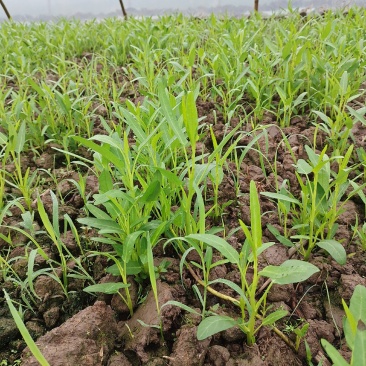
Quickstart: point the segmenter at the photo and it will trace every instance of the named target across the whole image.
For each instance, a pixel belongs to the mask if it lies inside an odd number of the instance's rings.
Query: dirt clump
[[[123,344],[123,350],[134,358],[138,357],[144,364],[150,361],[155,355],[153,351],[164,345],[164,340],[162,339],[160,329],[163,333],[171,329],[174,322],[182,310],[178,307],[169,305],[165,306],[159,312],[157,308],[157,303],[160,307],[169,301],[174,299],[169,285],[158,280],[157,283],[157,300],[151,290],[144,302],[127,322],[123,321],[118,323],[119,331],[119,337]]]
[[[52,330],[37,340],[37,345],[51,366],[97,366],[106,365],[110,355],[115,346],[115,341],[117,334],[117,324],[113,312],[109,306],[102,302],[96,302],[94,305],[86,308],[64,323],[59,327]],[[38,366],[39,364],[34,357],[30,355],[30,351],[27,347],[23,352],[22,363],[23,366]]]

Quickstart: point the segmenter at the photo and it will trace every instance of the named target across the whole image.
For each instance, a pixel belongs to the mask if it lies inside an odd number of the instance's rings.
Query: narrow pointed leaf
[[[260,204],[257,190],[255,182],[252,180],[250,183],[250,201],[251,223],[251,231],[253,242],[254,248],[252,248],[252,253],[258,257],[257,251],[262,244],[262,230],[261,217]]]
[[[188,136],[191,143],[195,143],[198,138],[198,117],[197,110],[194,97],[194,94],[191,90],[183,99],[183,103],[182,105],[184,125],[185,125]]]
[[[223,239],[217,236],[210,234],[192,234],[185,237],[188,239],[194,239],[204,243],[211,246],[221,253],[224,257],[228,259],[231,263],[238,263],[239,261],[239,255],[237,251],[228,243]]]
[[[176,117],[172,108],[169,100],[167,91],[164,87],[163,83],[161,81],[158,86],[158,92],[159,100],[161,104],[162,111],[170,127],[179,141],[182,146],[186,146],[187,140],[183,133],[183,130],[181,125]]]
[[[277,193],[267,192],[261,192],[261,195],[271,198],[276,199],[279,201],[284,201],[294,203],[298,205],[302,204],[300,202],[300,201],[292,197],[290,197],[286,195]]]
[[[111,220],[100,219],[96,218],[90,218],[92,217],[88,218],[84,218],[78,219],[78,222],[84,225],[85,225],[102,230],[106,232],[113,233],[123,233],[123,231],[120,227],[115,221]]]
[[[159,195],[161,188],[161,183],[157,180],[156,180],[152,182],[151,183],[146,190],[143,195],[140,199],[141,202],[151,202],[156,201]]]
[[[263,319],[262,324],[263,326],[268,325],[272,325],[277,321],[288,315],[288,311],[280,309],[270,314],[266,317]]]
[[[202,315],[195,310],[180,302],[172,300],[170,300],[163,304],[161,308],[165,307],[166,306],[171,305],[176,306],[190,313],[191,313],[198,315]]]
[[[48,362],[45,358],[36,344],[33,340],[30,334],[18,312],[12,302],[9,296],[5,290],[4,290],[5,299],[10,310],[12,316],[22,336],[29,348],[32,353],[38,362],[43,366],[50,366]]]
[[[322,345],[325,350],[332,361],[334,366],[350,366],[345,360],[342,356],[337,350],[334,346],[332,346],[329,342],[324,339],[322,339],[321,342]]]
[[[98,292],[108,294],[114,294],[118,292],[120,288],[126,288],[130,286],[129,284],[125,284],[120,282],[116,283],[104,283],[92,285],[85,288],[84,289],[85,292],[89,292],[91,293]]]

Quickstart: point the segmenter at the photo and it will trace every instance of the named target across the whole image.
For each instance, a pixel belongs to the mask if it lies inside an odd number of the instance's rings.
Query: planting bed
[[[349,361],[352,355],[344,338],[342,298],[348,305],[357,284],[366,286],[365,171],[365,37],[365,9],[351,9],[347,14],[327,13],[306,18],[295,13],[284,19],[236,19],[168,17],[158,19],[80,23],[62,21],[58,23],[30,25],[4,23],[1,28],[0,116],[1,178],[0,187],[0,285],[13,302],[29,332],[50,365],[284,365],[331,364],[320,341],[325,338]],[[21,336],[3,292],[0,297],[0,365],[39,365]],[[254,281],[259,281],[254,291],[257,301],[263,298],[254,327],[258,327],[253,344],[238,326],[211,333],[215,323],[209,323],[206,331],[199,327],[204,316],[249,317],[248,305],[241,314],[235,284],[249,297]],[[274,242],[248,263],[243,277],[229,251],[209,242],[212,234],[225,241],[238,253],[244,253],[249,241],[245,226],[254,235],[255,196],[259,198],[261,243]],[[289,259],[312,264],[319,270],[301,280],[292,279],[285,284],[270,284],[269,275],[259,273],[269,266],[279,266]],[[281,308],[287,314],[274,322],[263,323],[265,316]],[[204,280],[212,281],[204,292]],[[302,337],[295,335],[308,326]],[[289,277],[302,270],[292,269]]]

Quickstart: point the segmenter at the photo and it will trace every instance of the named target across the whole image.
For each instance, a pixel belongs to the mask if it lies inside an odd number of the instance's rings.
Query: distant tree
[[[258,12],[259,6],[259,0],[254,0],[254,11]]]
[[[10,13],[8,11],[3,1],[4,0],[0,0],[0,3],[5,13],[9,20],[11,19]]]
[[[124,0],[119,0],[123,15],[125,18],[126,20],[127,18],[127,13],[124,6],[123,1]]]

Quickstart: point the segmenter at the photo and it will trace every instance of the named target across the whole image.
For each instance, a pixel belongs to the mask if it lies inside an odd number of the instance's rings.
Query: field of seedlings
[[[151,19],[110,19],[84,22],[60,20],[54,23],[1,23],[0,34],[0,365],[103,366],[169,365],[182,366],[366,365],[366,77],[366,9],[352,7],[347,13],[331,12],[302,16],[293,10],[287,17],[263,19],[259,13],[243,19],[212,16],[202,19],[177,15]]]

